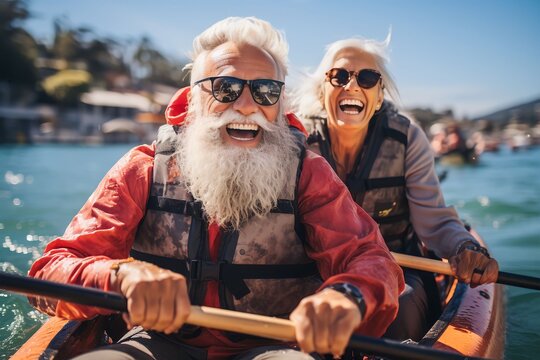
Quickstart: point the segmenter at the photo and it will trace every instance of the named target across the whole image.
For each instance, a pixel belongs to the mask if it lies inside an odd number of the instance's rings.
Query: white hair
[[[202,70],[199,65],[208,53],[219,46],[227,42],[233,42],[239,44],[249,44],[267,52],[274,60],[278,69],[278,75],[282,81],[287,75],[288,53],[288,46],[284,34],[280,31],[276,30],[269,22],[253,17],[229,17],[214,24],[194,39],[193,44],[193,50],[191,54],[192,63],[187,65],[184,69],[192,69],[191,80],[191,86]]]
[[[332,66],[340,52],[345,49],[357,49],[373,56],[378,68],[382,75],[384,87],[385,96],[388,96],[398,107],[400,103],[399,92],[395,83],[386,66],[389,61],[388,52],[388,48],[391,38],[391,31],[383,42],[356,37],[337,41],[326,46],[326,52],[315,72],[306,74],[300,86],[296,90],[294,95],[293,108],[301,117],[326,117],[326,112],[324,109],[323,91],[326,77],[326,73]]]

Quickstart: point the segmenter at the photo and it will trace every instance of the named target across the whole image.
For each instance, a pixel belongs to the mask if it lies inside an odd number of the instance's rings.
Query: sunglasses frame
[[[351,78],[355,77],[358,86],[364,89],[370,89],[376,86],[379,81],[382,81],[382,74],[378,70],[372,69],[364,69],[357,71],[349,71],[344,68],[332,68],[325,73],[326,77],[326,81],[328,81],[332,86],[337,87],[344,87],[351,82]],[[362,85],[359,80],[359,75],[364,72],[376,73],[379,77],[375,83],[371,86],[367,87]],[[334,70],[340,71],[344,71],[348,73],[348,78],[346,83],[342,85],[334,85],[331,80],[334,78],[329,75]]]
[[[215,100],[221,103],[231,103],[237,100],[241,96],[246,84],[248,85],[250,93],[253,99],[258,105],[265,106],[272,106],[276,104],[279,100],[281,96],[282,89],[285,83],[281,81],[273,79],[265,79],[267,78],[259,79],[247,80],[231,76],[216,76],[212,77],[209,77],[198,80],[193,83],[193,87],[203,82],[210,80],[211,82],[211,88],[210,90]],[[267,104],[263,104],[258,101],[253,93],[253,83],[261,81],[269,81],[273,82],[277,84],[279,88],[279,94],[276,101],[272,103]],[[228,101],[223,101],[218,98],[215,93],[214,88],[214,81],[217,79],[223,79],[225,78],[229,78],[239,82],[242,87],[235,99]]]

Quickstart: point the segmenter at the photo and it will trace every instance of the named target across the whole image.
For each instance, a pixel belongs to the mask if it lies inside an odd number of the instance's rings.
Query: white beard
[[[196,200],[200,200],[209,219],[221,226],[237,229],[251,216],[262,217],[277,205],[277,201],[285,185],[296,172],[292,171],[298,157],[299,149],[284,117],[280,117],[275,123],[270,123],[260,112],[246,117],[231,109],[219,115],[201,116],[203,107],[193,102],[188,121],[179,135],[178,157],[181,171],[186,181],[186,186]],[[255,148],[243,148],[225,144],[220,135],[220,128],[228,123],[245,121],[256,122],[263,132],[260,144]]]

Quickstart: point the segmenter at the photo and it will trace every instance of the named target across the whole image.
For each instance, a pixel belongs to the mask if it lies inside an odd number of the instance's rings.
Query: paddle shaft
[[[191,306],[190,314],[186,322],[193,325],[212,328],[285,341],[295,341],[295,328],[290,320],[201,306]],[[0,271],[0,289],[6,290],[33,296],[40,296],[53,298],[85,305],[94,306],[122,312],[127,312],[127,303],[125,298],[119,294],[80,286],[63,284],[6,273]],[[397,341],[353,335],[349,342],[349,347],[367,354],[373,354],[390,357],[397,359],[441,360],[466,359],[478,359],[470,357],[465,357],[459,354],[442,351],[416,345],[403,344]]]
[[[451,266],[447,262],[431,259],[391,252],[397,262],[400,266],[418,270],[454,276]],[[527,288],[536,290],[540,290],[540,279],[535,277],[515,274],[499,271],[498,276],[497,283],[501,284]]]

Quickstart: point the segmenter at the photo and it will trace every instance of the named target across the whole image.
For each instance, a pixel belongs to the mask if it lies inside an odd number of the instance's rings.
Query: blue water
[[[46,145],[48,146],[0,147],[0,270],[25,274],[34,260],[39,256],[47,242],[63,232],[68,223],[84,203],[105,173],[130,147],[126,145],[110,146],[76,146]],[[461,217],[471,224],[486,240],[493,254],[499,261],[502,270],[540,277],[540,148],[515,153],[504,150],[496,154],[483,154],[479,166],[448,167],[448,175],[442,185],[447,203],[455,205]],[[540,291],[508,287],[506,359],[532,359],[540,355]],[[38,329],[46,317],[29,306],[25,297],[0,291],[0,359],[7,358]]]

